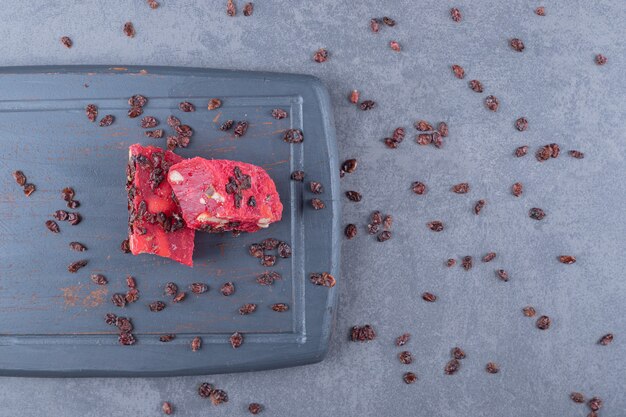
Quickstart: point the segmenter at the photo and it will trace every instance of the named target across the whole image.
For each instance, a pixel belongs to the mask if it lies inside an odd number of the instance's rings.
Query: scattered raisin
[[[226,14],[231,17],[234,17],[236,14],[236,7],[233,1],[234,0],[227,0]]]
[[[81,260],[74,262],[69,265],[68,266],[68,271],[71,273],[75,273],[80,269],[84,267],[88,264],[88,261],[86,260]]]
[[[528,126],[528,121],[526,118],[522,117],[521,117],[516,120],[515,125],[516,129],[521,132],[527,130]]]
[[[126,298],[127,303],[133,303],[139,300],[139,291],[135,288],[130,288],[125,295],[125,300]]]
[[[598,343],[601,345],[605,346],[611,344],[614,338],[614,336],[612,333],[608,333],[601,338]]]
[[[164,302],[160,301],[154,301],[148,305],[150,311],[155,312],[159,312],[163,310],[166,306],[166,305]]]
[[[537,7],[534,12],[535,12],[536,15],[541,16],[545,16],[545,7],[541,6],[539,7]]]
[[[265,238],[261,243],[264,249],[267,250],[273,250],[277,248],[280,243],[281,242],[277,239],[273,238]]]
[[[123,30],[124,34],[129,37],[131,38],[135,36],[135,32],[136,33],[133,25],[132,22],[126,22],[124,25]]]
[[[433,294],[428,292],[424,292],[422,295],[422,297],[425,301],[430,302],[435,302],[437,299],[436,295]]]
[[[453,192],[459,194],[464,194],[468,192],[469,192],[470,188],[469,183],[460,183],[453,186],[452,189]]]
[[[84,245],[78,242],[70,242],[69,246],[71,250],[77,251],[78,252],[82,252],[87,250],[87,247]]]
[[[172,405],[168,402],[163,402],[162,407],[163,413],[167,415],[171,415],[173,413],[173,409]]]
[[[406,384],[412,384],[416,382],[417,381],[417,377],[415,373],[411,372],[407,372],[403,375],[403,379]]]
[[[261,404],[257,403],[250,403],[248,407],[248,410],[251,414],[256,415],[260,413],[263,409],[263,407]]]
[[[117,320],[117,316],[115,314],[111,313],[107,313],[106,315],[105,313],[105,323],[109,325],[115,325]]]
[[[189,287],[192,293],[197,294],[201,294],[207,292],[209,288],[208,285],[204,284],[205,283],[195,282],[197,283],[192,283]]]
[[[311,206],[316,210],[320,210],[325,208],[325,203],[321,200],[317,198],[313,198],[312,200],[311,198]]]
[[[242,334],[238,332],[235,332],[230,336],[229,341],[231,345],[234,349],[239,348],[243,343],[244,339]]]
[[[496,271],[496,275],[499,276],[497,277],[503,281],[508,282],[509,278],[509,276],[507,271],[502,269],[500,269]]]
[[[279,108],[276,108],[272,110],[272,117],[277,120],[280,120],[288,117],[288,115],[287,111],[284,110]]]
[[[73,44],[72,39],[67,36],[63,36],[60,40],[63,45],[67,48],[69,49],[72,48]]]
[[[530,306],[527,306],[522,309],[522,310],[525,317],[533,317],[536,315],[536,311],[534,307]]]
[[[140,123],[140,124],[142,128],[152,128],[156,127],[159,123],[157,119],[155,117],[151,116],[146,116],[144,117],[143,117]]]
[[[227,282],[223,284],[220,289],[221,294],[225,296],[229,296],[233,294],[235,291],[235,287],[233,283],[231,282]]]
[[[499,372],[499,367],[496,363],[492,362],[488,362],[486,366],[486,370],[488,373],[495,374]]]
[[[597,54],[595,58],[595,61],[597,65],[604,65],[608,62],[608,58],[601,54]]]
[[[396,24],[395,20],[386,16],[382,18],[383,23],[388,26],[391,27],[395,26]]]
[[[546,215],[544,211],[542,209],[538,208],[531,208],[529,211],[529,216],[531,219],[538,220],[542,220]]]
[[[376,333],[372,326],[368,324],[362,326],[352,326],[350,333],[350,340],[354,342],[365,342],[374,340],[376,337]]]
[[[452,350],[452,355],[454,359],[461,360],[465,358],[466,356],[465,352],[459,347],[454,347]]]
[[[100,274],[92,274],[91,273],[90,278],[95,284],[100,285],[106,285],[108,282],[107,278],[104,275]]]
[[[446,262],[446,266],[449,268],[455,266],[456,264],[456,260],[452,258],[449,258]]]
[[[473,260],[471,256],[467,256],[463,257],[461,266],[467,271],[471,269],[473,265]]]
[[[448,375],[452,375],[456,373],[459,369],[460,368],[460,364],[459,360],[455,359],[451,359],[446,365],[444,369],[445,374]]]
[[[290,176],[291,180],[302,182],[304,179],[305,173],[302,171],[295,170],[297,171],[293,171]]]
[[[603,402],[600,398],[596,397],[592,397],[588,402],[588,405],[591,410],[594,411],[598,411],[603,406]]]
[[[444,226],[442,222],[440,221],[430,221],[432,222],[428,222],[427,225],[429,229],[435,232],[440,232],[444,230]]]
[[[176,335],[174,334],[164,334],[166,335],[161,335],[159,338],[160,342],[166,343],[172,341],[170,340],[174,340],[176,337]]]
[[[573,256],[567,255],[563,255],[558,257],[559,261],[560,262],[564,264],[572,264],[576,262],[576,258]]]
[[[355,191],[346,191],[345,196],[351,201],[356,202],[360,202],[362,198],[362,196],[359,192]]]
[[[399,361],[403,364],[410,364],[413,362],[413,358],[411,353],[408,351],[403,351],[398,354],[398,357]]]
[[[289,308],[289,306],[287,304],[283,303],[276,303],[271,306],[271,309],[276,312],[284,312],[288,310]]]
[[[458,23],[459,22],[463,19],[462,18],[460,10],[457,8],[451,8],[450,11],[451,17],[453,21]]]
[[[175,128],[176,126],[180,126],[181,124],[180,120],[176,117],[172,115],[169,115],[167,119],[167,123],[170,127]],[[132,97],[136,97],[138,96],[134,96]]]
[[[404,346],[410,339],[411,335],[409,333],[405,333],[397,337],[395,343],[397,347]]]
[[[321,48],[315,52],[313,56],[313,60],[318,63],[322,63],[326,61],[327,61],[329,55],[327,50],[323,48]]]
[[[416,142],[420,145],[428,145],[432,143],[432,135],[430,134],[420,134],[416,136]]]
[[[225,122],[220,125],[219,129],[222,131],[227,131],[231,129],[234,124],[234,120],[226,120]]]
[[[89,121],[91,122],[95,122],[96,118],[97,118],[98,110],[97,106],[94,104],[88,104],[85,109],[86,115]]]
[[[383,242],[389,240],[392,236],[391,232],[389,231],[383,231],[377,236],[377,240],[380,242]]]
[[[202,339],[199,337],[197,336],[193,338],[190,345],[191,345],[191,350],[194,352],[199,351],[197,350],[201,349],[202,343]],[[203,396],[202,393],[201,394],[199,390],[200,395]]]
[[[290,246],[285,242],[281,241],[278,246],[277,251],[279,257],[284,258],[290,258],[292,254],[292,250]]]
[[[496,253],[494,252],[490,252],[483,256],[482,261],[486,263],[491,261],[496,258]]]
[[[433,129],[432,125],[426,121],[422,120],[420,120],[414,123],[415,130],[416,129],[419,131],[425,132],[426,131],[432,131]]]
[[[522,183],[517,182],[512,185],[512,193],[515,197],[519,197],[523,192],[523,187]]]
[[[583,159],[584,157],[584,153],[576,150],[571,150],[567,153],[572,157],[578,159]]]
[[[336,282],[335,277],[330,274],[326,272],[321,273],[310,273],[310,281],[315,285],[328,287],[330,288],[335,286]]]
[[[352,90],[349,97],[349,101],[353,104],[357,104],[359,100],[360,94],[358,90]]]
[[[195,112],[195,106],[191,103],[186,101],[184,102],[179,103],[179,109],[183,112]]]
[[[582,393],[576,392],[572,392],[570,395],[571,400],[577,403],[584,403],[584,397]]]
[[[453,72],[456,78],[461,79],[463,79],[465,75],[464,70],[460,65],[455,64],[451,66]]]
[[[551,324],[551,319],[547,316],[544,315],[539,317],[536,323],[536,325],[539,329],[544,330],[545,330],[549,328]]]
[[[480,93],[484,92],[483,91],[483,87],[482,83],[478,80],[471,80],[469,83],[470,88],[475,92]]]
[[[178,287],[175,283],[171,282],[167,282],[164,288],[164,293],[171,296],[175,296],[178,292]]]
[[[474,212],[476,215],[480,214],[481,211],[484,207],[486,203],[485,200],[481,200],[483,199],[479,200],[478,200],[474,207]]]
[[[245,4],[243,8],[243,15],[247,17],[251,16],[253,13],[254,7],[252,2],[249,2]]]
[[[524,145],[517,148],[516,148],[515,152],[515,156],[519,158],[520,157],[522,157],[526,155],[528,151],[528,146]]]
[[[357,234],[357,229],[356,225],[352,224],[348,224],[345,229],[345,235],[347,238],[348,239],[353,239]]]
[[[315,181],[311,181],[310,184],[310,191],[315,194],[319,194],[323,193],[323,185],[320,183]]]
[[[295,144],[302,143],[304,138],[303,137],[303,132],[299,129],[288,129],[285,133],[283,137],[283,141],[287,143],[291,143]]]
[[[396,41],[390,41],[389,45],[391,49],[397,52],[399,52],[401,51],[401,47],[399,43]]]
[[[510,44],[511,48],[518,52],[522,52],[525,48],[523,41],[517,38],[514,38],[510,40]]]
[[[424,183],[417,181],[412,183],[412,190],[415,194],[419,195],[423,195],[426,191],[426,186]]]
[[[150,8],[153,9],[153,10],[158,8],[159,7],[159,3],[155,0],[147,0],[147,2]]]
[[[130,246],[129,239],[124,239],[126,240],[123,240],[120,246],[121,251],[125,253],[130,253],[131,251]]]
[[[60,231],[59,225],[54,221],[53,220],[49,220],[45,222],[45,225],[48,229],[49,230],[54,233],[59,233]]]
[[[132,96],[128,99],[128,105],[131,107],[144,107],[147,103],[148,99],[145,96],[137,94]]]
[[[118,337],[118,340],[121,345],[133,345],[136,341],[133,334],[131,333],[125,332],[121,332]]]
[[[124,295],[119,293],[116,293],[112,295],[111,300],[114,305],[118,307],[124,307],[126,304],[127,303]]]
[[[376,105],[376,102],[371,100],[365,100],[361,102],[359,106],[361,110],[365,111],[373,109]]]
[[[485,105],[489,110],[494,111],[494,112],[498,110],[499,104],[498,98],[494,97],[496,96],[490,95],[485,98]]]
[[[370,21],[370,28],[373,33],[378,33],[380,29],[380,19],[374,18],[373,17]]]
[[[259,244],[254,244],[250,245],[249,250],[250,255],[256,258],[262,258],[263,256],[263,246]]]
[[[110,115],[106,115],[100,120],[99,125],[101,127],[106,127],[111,125],[114,121],[114,116],[109,114]]]
[[[343,162],[341,168],[344,172],[349,173],[354,173],[358,167],[358,163],[356,159],[348,159]]]
[[[175,303],[183,302],[186,297],[186,293],[184,292],[179,292],[173,299],[172,301]]]
[[[220,405],[220,404],[228,402],[228,396],[226,392],[222,390],[216,389],[210,394],[210,399],[213,405]]]
[[[205,382],[206,383],[201,383],[198,388],[198,393],[200,397],[204,398],[208,398],[210,395],[214,390],[215,389],[213,385]]]
[[[243,315],[247,315],[253,313],[255,310],[256,312],[257,305],[252,303],[247,303],[249,304],[244,304],[239,310],[239,314]]]

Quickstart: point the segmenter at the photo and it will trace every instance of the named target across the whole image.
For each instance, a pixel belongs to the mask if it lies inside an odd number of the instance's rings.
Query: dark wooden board
[[[334,316],[337,287],[331,289],[312,285],[307,277],[312,271],[339,274],[340,210],[337,154],[329,96],[319,81],[311,76],[165,67],[80,67],[20,67],[0,69],[0,166],[2,174],[0,182],[0,375],[43,376],[157,376],[237,372],[300,365],[320,361],[326,353]],[[188,148],[177,151],[180,155],[239,160],[263,166],[275,181],[285,208],[282,221],[266,230],[237,237],[197,233],[193,269],[156,256],[123,254],[119,248],[127,229],[125,174],[129,144],[138,143],[165,146],[165,139],[146,139],[137,119],[127,118],[127,98],[140,93],[149,99],[143,114],[155,116],[167,133],[166,116],[174,114],[196,131]],[[248,246],[270,236],[290,243],[294,251],[291,259],[279,259],[274,268],[285,278],[268,288],[256,284],[255,277],[266,269],[247,253]],[[60,235],[49,232],[43,224],[55,210],[66,208],[59,191],[66,186],[74,187],[83,221],[74,227],[62,222]],[[115,329],[102,320],[107,311],[132,318],[138,342],[133,346],[119,346]],[[171,280],[184,290],[192,282],[206,282],[210,287],[208,294],[190,295],[185,302],[173,305],[163,293],[164,284]],[[122,309],[114,306],[109,299],[114,292],[125,292],[125,276],[136,276],[141,300]],[[323,182],[326,210],[314,211],[310,205],[309,179]],[[99,117],[113,113],[117,120],[108,128],[88,121],[83,108],[91,102],[99,106]],[[239,139],[217,128],[226,119],[250,121],[247,135]],[[10,174],[19,168],[38,189],[30,198],[25,196]],[[290,145],[282,141],[282,132],[291,127],[304,130],[304,144]],[[245,335],[245,345],[234,351],[227,337],[237,330]],[[67,272],[68,263],[83,258],[90,264],[74,275]],[[147,302],[164,299],[169,306],[159,314],[148,311]],[[238,315],[238,307],[249,302],[258,303],[257,313],[247,316]],[[108,276],[108,286],[95,286],[88,277],[95,272]],[[236,293],[226,298],[218,290],[227,280],[235,283]],[[279,121],[271,118],[271,109],[279,107],[289,111],[290,117]],[[308,173],[304,183],[290,181],[289,174],[298,168]],[[177,109],[180,101],[194,102],[198,111],[186,114]],[[70,241],[82,242],[90,249],[82,254],[68,250]],[[203,349],[193,353],[188,345],[194,336],[203,337]],[[223,107],[209,112],[205,106],[212,97],[222,98]],[[290,304],[289,312],[275,313],[269,305],[279,302]],[[173,332],[179,336],[170,343],[160,343],[157,336]]]

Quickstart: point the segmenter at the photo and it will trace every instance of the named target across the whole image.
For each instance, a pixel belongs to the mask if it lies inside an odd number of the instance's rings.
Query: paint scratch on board
[[[78,293],[82,287],[81,285],[72,286],[63,288],[60,288],[64,302],[65,306],[70,307],[76,305],[80,298]]]
[[[213,123],[218,123],[218,122],[220,118],[222,113],[221,114],[221,110],[213,119]]]

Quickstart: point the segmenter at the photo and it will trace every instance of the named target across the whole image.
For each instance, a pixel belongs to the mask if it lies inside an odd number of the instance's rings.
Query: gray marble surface
[[[603,417],[626,416],[626,281],[626,224],[620,208],[624,203],[626,108],[625,57],[626,9],[622,0],[555,0],[545,3],[547,16],[537,17],[532,11],[541,2],[482,0],[447,3],[439,1],[257,1],[253,17],[226,17],[223,1],[162,0],[159,10],[150,10],[143,1],[85,0],[13,2],[0,0],[2,65],[97,64],[174,65],[308,73],[320,77],[332,93],[341,158],[358,157],[359,171],[343,179],[342,188],[363,192],[362,203],[346,203],[342,222],[360,225],[359,238],[343,243],[343,269],[337,327],[327,359],[317,365],[258,373],[158,379],[54,379],[0,378],[0,416],[159,416],[161,401],[171,400],[178,416],[247,415],[246,406],[252,400],[266,405],[265,416],[390,416],[586,416],[588,409],[567,399],[571,390],[604,398]],[[443,150],[415,145],[413,120],[447,121],[451,130]],[[515,147],[528,143],[531,152],[551,141],[561,144],[561,150],[579,149],[587,155],[582,161],[564,155],[541,164],[531,155],[519,160],[511,156]],[[395,215],[394,238],[383,244],[362,232],[370,212],[376,209]],[[231,402],[216,408],[193,393],[198,382],[211,381],[228,391]],[[443,267],[447,257],[478,256],[492,250],[499,255],[490,265],[477,262],[472,271]],[[372,323],[379,338],[365,345],[347,342],[347,332],[353,324]],[[407,347],[417,358],[411,366],[399,364],[394,338],[406,330],[414,335]],[[540,332],[520,311],[528,303],[552,318],[552,328]],[[458,375],[445,376],[442,369],[457,344],[468,354]],[[379,104],[373,111],[363,112],[348,103],[346,96],[354,87]],[[407,128],[407,138],[398,150],[387,150],[380,141],[399,125]],[[399,24],[376,35],[368,31],[370,17],[392,15]],[[332,56],[325,64],[316,64],[310,57],[318,47],[327,47]],[[481,102],[488,93],[501,99],[498,113],[489,112]],[[466,196],[450,193],[450,185],[470,181],[472,189]],[[514,52],[506,43],[510,37],[521,37],[527,46],[523,53]],[[408,187],[417,179],[429,185],[427,195],[413,195]],[[530,207],[542,207],[548,215],[541,223],[527,218]],[[445,221],[446,231],[433,234],[424,224],[436,218]],[[124,37],[120,28],[130,19],[138,30],[134,40]],[[454,79],[448,66],[455,63],[465,66],[466,80]],[[464,20],[456,25],[447,14],[452,4],[462,9]],[[467,87],[468,79],[481,79],[486,93],[477,95]],[[516,132],[512,123],[522,115],[530,120],[528,132]],[[597,338],[610,331],[617,335],[612,346],[598,346]],[[555,260],[559,254],[576,254],[578,263],[564,266]],[[523,197],[511,196],[510,185],[518,180],[526,185]],[[420,376],[414,385],[405,385],[400,377],[409,369]],[[472,214],[473,203],[483,197],[488,203],[480,217]],[[419,294],[428,290],[440,296],[435,304],[424,303]],[[494,376],[484,371],[487,361],[497,361],[502,371]],[[500,282],[493,272],[500,267],[510,271],[510,282]],[[594,64],[594,54],[602,52],[610,60],[603,68]],[[64,34],[75,40],[71,51],[58,44]],[[392,52],[387,45],[394,38],[404,46],[401,53]]]

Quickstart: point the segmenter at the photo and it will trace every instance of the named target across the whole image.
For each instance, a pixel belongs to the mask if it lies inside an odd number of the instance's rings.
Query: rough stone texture
[[[256,2],[253,17],[242,17],[243,1],[237,0],[240,13],[234,19],[225,16],[225,2],[162,0],[160,9],[150,10],[144,1],[123,1],[69,0],[65,2],[18,2],[2,8],[3,65],[76,64],[177,65],[309,73],[320,77],[332,93],[341,158],[358,157],[359,170],[343,179],[342,189],[363,192],[362,203],[346,203],[342,221],[361,226],[359,237],[344,244],[337,329],[327,360],[314,366],[248,374],[162,379],[101,379],[73,380],[0,378],[3,415],[156,416],[163,400],[171,401],[178,416],[195,416],[208,412],[216,416],[248,415],[248,402],[263,403],[269,416],[363,415],[514,416],[582,415],[587,413],[567,398],[573,390],[604,398],[603,417],[619,417],[625,409],[626,306],[624,192],[618,182],[626,178],[624,48],[626,10],[620,0],[559,0],[546,3],[545,18],[532,12],[542,2],[479,0],[457,2],[464,19],[458,24],[449,19],[449,5],[440,1],[338,2],[333,0]],[[414,144],[412,122],[418,119],[448,122],[451,131],[442,150]],[[511,155],[516,146],[529,144],[533,150],[549,142],[587,153],[583,161],[564,156],[539,164],[531,154],[520,160]],[[385,244],[362,232],[369,213],[376,208],[394,215],[394,237]],[[406,347],[417,359],[410,367],[420,378],[413,386],[402,383],[402,374],[409,369],[397,361],[393,339],[407,330],[414,336]],[[209,380],[229,393],[230,402],[215,408],[195,394],[197,383]],[[366,345],[347,342],[347,332],[353,324],[373,323],[379,337]],[[442,374],[452,347],[459,345],[468,353],[460,371],[452,377]],[[553,319],[551,329],[541,332],[520,310],[529,304]],[[379,105],[368,113],[356,109],[346,99],[351,89],[360,89],[362,99],[374,99]],[[407,127],[407,137],[398,150],[388,150],[381,141],[399,126]],[[445,259],[473,254],[476,264],[470,272],[444,266]],[[373,35],[369,30],[370,17],[393,16],[399,24]],[[467,180],[473,187],[468,195],[453,195],[448,187]],[[425,196],[416,196],[410,190],[411,181],[424,181],[430,188]],[[312,61],[312,53],[322,47],[329,49],[330,59],[321,65]],[[493,93],[501,102],[497,113],[486,110],[482,100]],[[546,209],[547,218],[539,223],[527,217],[529,207]],[[438,218],[447,224],[443,233],[431,233],[424,224]],[[507,40],[518,36],[527,46],[522,54],[511,50]],[[466,80],[456,80],[448,67],[456,62],[465,68]],[[612,346],[599,347],[596,340],[611,330],[616,336]],[[513,122],[522,115],[529,119],[529,131],[516,132]],[[486,92],[480,95],[468,89],[468,80],[481,79]],[[124,22],[133,21],[137,34],[132,40],[121,32]],[[511,197],[510,186],[518,180],[526,186],[522,197]],[[575,265],[561,265],[555,258],[570,253],[579,259]],[[488,203],[479,217],[472,214],[473,203],[483,197]],[[501,365],[501,373],[491,376],[483,370],[489,360]],[[493,272],[502,267],[511,273],[509,283],[499,282]],[[438,294],[437,303],[425,303],[418,297],[424,290]],[[495,261],[482,265],[479,257],[492,250],[499,254]],[[74,47],[68,50],[58,41],[64,35],[72,37]],[[593,62],[597,52],[609,57],[603,68]],[[388,46],[390,39],[401,42],[402,52],[393,52]]]

